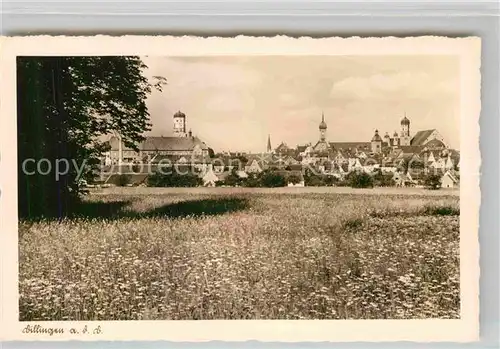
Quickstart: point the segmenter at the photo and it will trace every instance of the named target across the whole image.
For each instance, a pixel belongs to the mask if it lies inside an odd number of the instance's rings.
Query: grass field
[[[224,189],[209,192],[190,192],[162,194],[132,194],[90,195],[79,216],[61,221],[20,222],[19,242],[20,256],[20,320],[218,319],[302,319],[459,318],[459,196],[389,195],[363,195],[332,193],[239,193],[230,195]]]

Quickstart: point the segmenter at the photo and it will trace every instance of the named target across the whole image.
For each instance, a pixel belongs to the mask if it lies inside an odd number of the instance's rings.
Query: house
[[[442,146],[446,147],[446,145],[443,138],[436,129],[429,129],[431,130],[426,130],[418,131],[411,140],[410,145],[413,146],[426,146],[429,142],[432,147],[440,144],[442,144]],[[434,140],[440,141],[438,142],[440,143],[434,142],[435,143],[430,143],[430,142]]]
[[[448,170],[453,170],[454,166],[454,164],[452,160],[450,155],[448,155],[448,156],[445,163],[445,169]]]
[[[335,150],[340,150],[345,151],[345,150],[354,152],[357,151],[370,152],[371,150],[371,143],[369,142],[329,142],[330,147]]]
[[[360,159],[356,158],[349,158],[348,161],[348,171],[350,172],[354,170],[360,170],[364,169],[360,161]]]
[[[279,144],[274,151],[274,153],[282,156],[291,155],[295,155],[296,151],[297,150],[292,149],[284,142],[283,142]]]
[[[309,155],[313,150],[311,144],[306,144],[308,145],[301,145],[297,146],[297,149],[298,155],[302,157],[303,158],[309,156]]]
[[[245,167],[245,172],[248,173],[259,173],[263,171],[263,169],[259,163],[260,162],[256,159],[252,159],[254,160],[249,161]]]
[[[247,162],[245,166],[244,170],[247,174],[250,173],[259,173],[269,168],[270,165],[274,163],[274,156],[271,154],[262,153],[264,154],[249,154],[247,157]]]
[[[239,178],[243,179],[248,178],[248,174],[244,171],[237,171],[236,173]]]
[[[401,172],[395,172],[393,176],[393,179],[396,184],[397,187],[400,187],[413,186],[413,184],[410,178],[405,174]]]
[[[441,180],[441,187],[444,188],[455,188],[459,186],[459,180],[450,172],[452,171],[446,171],[442,177]]]
[[[225,171],[231,171],[234,169],[240,170],[244,168],[244,164],[241,162],[243,161],[238,158],[233,158],[225,156],[223,157],[218,157],[210,160],[213,166],[214,172],[218,173],[222,173]]]
[[[444,170],[446,167],[446,159],[441,157],[432,163],[430,163],[428,167],[432,169],[440,170]]]
[[[408,179],[412,184],[422,186],[423,184],[424,179],[425,175],[425,170],[421,169],[409,169],[409,170],[406,175]]]
[[[138,152],[128,147],[123,144],[121,146],[118,137],[112,136],[108,141],[110,148],[106,155],[110,162],[114,164],[122,162],[130,162],[138,160],[144,160],[149,161],[159,155],[177,157],[182,157],[187,161],[193,157],[200,157],[209,158],[208,146],[197,137],[148,137],[142,142],[138,144]]]
[[[210,164],[204,174],[201,175],[201,176],[203,183],[204,186],[213,187],[217,184],[215,183],[220,180],[220,179],[213,170],[213,168]]]

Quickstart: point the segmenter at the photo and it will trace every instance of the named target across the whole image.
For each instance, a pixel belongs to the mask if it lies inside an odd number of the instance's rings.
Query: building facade
[[[200,138],[193,136],[191,131],[186,133],[186,115],[180,111],[173,115],[173,136],[149,136],[143,141],[138,144],[138,151],[125,146],[120,140],[118,136],[112,136],[108,141],[110,149],[105,155],[105,160],[107,165],[114,164],[130,163],[135,161],[148,162],[154,161],[159,157],[169,159],[175,162],[180,161],[186,163],[192,162],[194,158],[197,161],[205,161],[209,159],[209,147]]]

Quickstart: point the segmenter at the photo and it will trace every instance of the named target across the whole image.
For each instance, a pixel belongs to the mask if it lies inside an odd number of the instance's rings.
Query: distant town
[[[362,173],[382,180],[383,186],[415,187],[424,186],[426,176],[432,174],[439,179],[437,186],[444,188],[454,188],[459,186],[460,170],[460,152],[450,148],[437,129],[418,130],[412,134],[410,120],[405,114],[399,121],[399,130],[392,133],[375,131],[370,141],[337,142],[328,140],[328,125],[324,114],[318,117],[318,139],[305,144],[290,146],[281,141],[276,147],[272,147],[272,133],[268,136],[264,151],[260,153],[232,152],[216,152],[198,136],[194,136],[192,131],[187,128],[187,115],[178,110],[173,116],[173,131],[171,136],[148,136],[138,146],[138,150],[127,148],[116,134],[109,139],[109,149],[103,159],[107,175],[95,182],[99,185],[125,185],[129,186],[147,185],[152,169],[157,171],[163,166],[192,169],[195,176],[199,179],[198,184],[205,186],[231,186],[241,184],[264,173],[277,173],[283,177],[279,186],[342,185],[350,173]]]

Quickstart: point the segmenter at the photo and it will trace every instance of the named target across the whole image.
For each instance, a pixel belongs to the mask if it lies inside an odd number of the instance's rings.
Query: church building
[[[186,115],[179,110],[173,117],[173,132],[172,136],[148,136],[145,140],[138,144],[139,151],[138,152],[124,145],[117,136],[113,136],[108,140],[111,149],[106,153],[106,160],[107,164],[118,164],[139,161],[149,162],[160,156],[171,160],[174,162],[179,161],[188,163],[195,159],[198,161],[209,159],[209,147],[200,139],[192,134],[191,130],[186,133]]]
[[[313,150],[314,152],[319,153],[327,152],[330,150],[330,146],[326,139],[327,125],[324,119],[324,113],[322,113],[322,119],[319,125],[319,131],[320,137],[318,142],[314,145]]]

